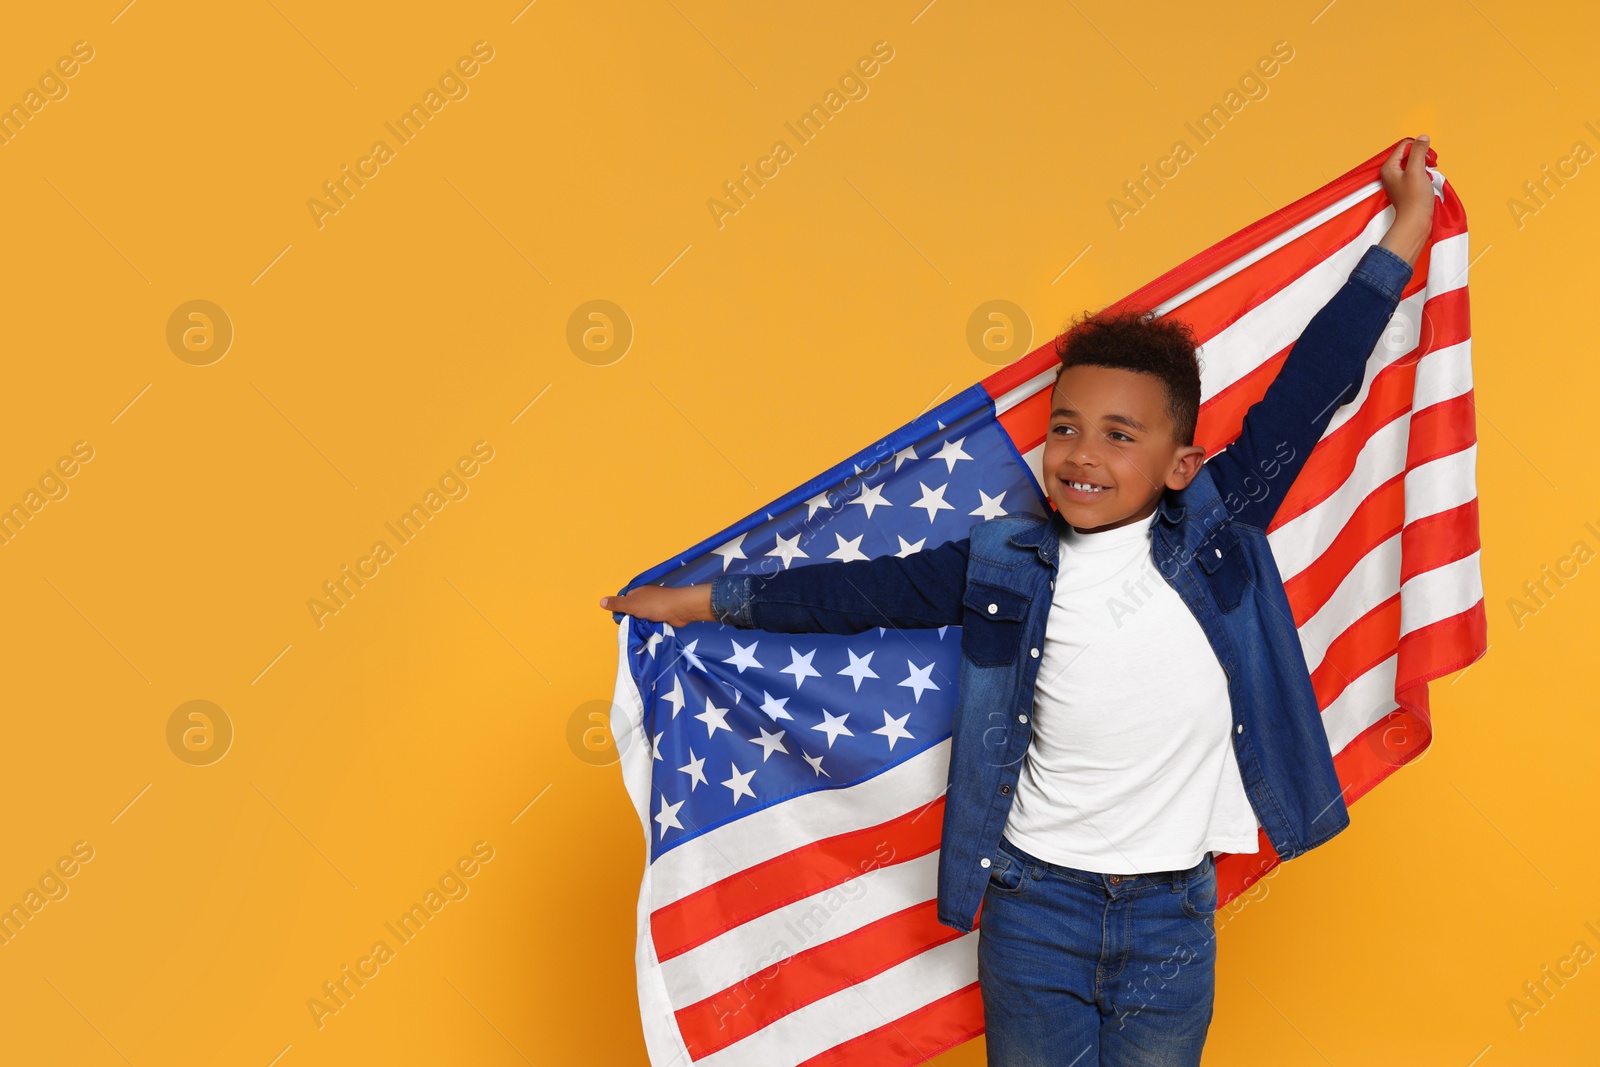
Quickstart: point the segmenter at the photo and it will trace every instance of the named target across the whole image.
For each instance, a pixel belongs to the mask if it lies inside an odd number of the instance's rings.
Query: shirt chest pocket
[[[1246,551],[1237,534],[1229,525],[1223,523],[1199,549],[1198,561],[1206,576],[1211,593],[1220,611],[1230,613],[1240,605],[1245,589],[1251,582],[1250,569],[1246,558]]]
[[[970,581],[966,587],[963,598],[964,605],[961,644],[962,653],[976,666],[1003,666],[1014,662],[1018,653],[1029,605],[1029,598],[998,585],[980,581]]]

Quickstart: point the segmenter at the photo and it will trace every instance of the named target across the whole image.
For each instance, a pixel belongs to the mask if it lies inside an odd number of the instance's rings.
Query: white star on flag
[[[1008,514],[1001,505],[1007,491],[1003,491],[997,496],[991,497],[980,489],[979,494],[982,501],[979,507],[967,514],[979,516],[984,520],[1002,517]]]
[[[730,764],[732,772],[732,777],[720,783],[732,790],[732,800],[736,805],[741,796],[748,795],[754,799],[755,795],[749,786],[749,782],[756,772],[755,767],[747,772],[740,772],[736,765]]]
[[[946,461],[948,472],[953,473],[955,465],[959,460],[972,460],[973,458],[962,449],[962,445],[966,438],[962,437],[953,442],[946,442],[940,450],[930,459]]]
[[[874,508],[878,506],[891,507],[892,503],[882,497],[882,487],[881,483],[876,486],[862,485],[860,494],[846,503],[850,504],[859,504],[865,507],[868,519],[872,518]]]
[[[794,558],[809,558],[807,553],[801,550],[798,546],[801,534],[796,534],[791,538],[786,539],[781,535],[776,536],[776,546],[765,555],[770,556],[776,556],[783,560],[784,568],[788,569]]]
[[[870,669],[870,662],[874,652],[870,651],[863,657],[858,655],[853,649],[846,649],[850,662],[849,666],[840,670],[838,674],[851,677],[854,683],[855,691],[859,691],[862,681],[867,678],[875,678],[880,677]]]
[[[761,669],[762,665],[755,659],[754,652],[760,642],[754,641],[747,646],[740,645],[735,639],[732,643],[734,653],[732,657],[722,660],[723,663],[733,665],[742,674],[747,667]]]
[[[886,709],[883,713],[885,721],[884,726],[872,731],[872,733],[882,735],[887,738],[890,750],[894,748],[895,742],[901,738],[914,739],[912,734],[903,728],[910,716],[909,712],[897,719],[892,717]]]
[[[788,697],[778,698],[763,690],[763,701],[759,708],[774,721],[781,719],[790,719],[794,717],[785,709]]]
[[[927,509],[930,524],[934,521],[938,510],[954,510],[954,506],[943,500],[943,494],[948,485],[942,485],[936,489],[931,489],[924,484],[919,482],[923,494],[921,498],[910,506],[923,508]]]
[[[743,559],[747,558],[742,548],[742,544],[747,534],[741,534],[711,551],[722,558],[722,568],[724,572],[733,559]]]
[[[912,688],[914,692],[914,701],[920,704],[920,698],[924,690],[929,689],[937,691],[942,688],[931,680],[930,676],[936,665],[930,662],[925,668],[917,668],[908,659],[907,664],[910,674],[905,680],[901,681],[898,685]]]
[[[790,665],[782,669],[780,673],[792,673],[795,677],[795,684],[798,691],[806,677],[821,677],[821,673],[811,666],[811,662],[816,650],[809,652],[803,656],[791,646],[792,661]]]
[[[727,724],[725,718],[730,709],[715,706],[710,696],[706,696],[706,711],[692,717],[707,724],[708,732],[708,738],[714,734],[717,729],[732,730]]]
[[[850,716],[848,712],[837,716],[823,709],[824,722],[811,728],[826,734],[828,747],[832,748],[834,740],[840,735],[852,737],[856,735],[845,726],[845,720]]]
[[[782,739],[786,731],[780,730],[771,735],[764,727],[758,727],[761,736],[757,738],[748,738],[749,742],[761,746],[763,750],[763,763],[776,751],[788,754],[789,750],[784,745]]]
[[[679,771],[690,775],[690,788],[691,792],[700,784],[707,782],[704,772],[704,757],[695,757],[691,748],[690,753],[692,758],[688,764],[678,768]]]
[[[654,817],[660,828],[660,836],[664,838],[667,829],[672,828],[683,829],[682,825],[677,819],[676,814],[686,801],[680,801],[674,804],[669,804],[664,794],[661,795],[661,808]]]

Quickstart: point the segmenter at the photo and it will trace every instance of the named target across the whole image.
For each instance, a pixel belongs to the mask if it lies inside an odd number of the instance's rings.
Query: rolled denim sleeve
[[[829,560],[768,573],[749,572],[714,576],[711,581],[711,612],[716,622],[774,633],[817,633],[856,634],[874,627],[923,628],[961,624],[970,536],[905,556],[885,555],[869,559]]]
[[[751,612],[751,575],[747,574],[716,575],[711,582],[711,609],[714,620],[740,628],[753,628]]]
[[[1414,269],[1394,252],[1375,244],[1366,249],[1340,289],[1310,320],[1262,397],[1247,409],[1236,439],[1205,462],[1236,521],[1266,530],[1338,408],[1358,397],[1366,375],[1368,361],[1395,311]]]
[[[1375,243],[1368,248],[1352,271],[1350,277],[1365,283],[1397,303],[1402,298],[1404,287],[1413,275],[1413,267],[1397,254]]]

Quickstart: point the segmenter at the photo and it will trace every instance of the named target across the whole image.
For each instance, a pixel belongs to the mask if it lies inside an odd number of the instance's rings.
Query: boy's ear
[[[1176,452],[1173,468],[1166,481],[1167,487],[1177,490],[1185,489],[1198,473],[1205,460],[1205,449],[1199,446],[1182,446]]]

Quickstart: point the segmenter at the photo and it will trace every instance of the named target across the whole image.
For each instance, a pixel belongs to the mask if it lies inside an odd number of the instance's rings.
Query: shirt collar
[[[1024,549],[1033,548],[1046,563],[1054,563],[1060,538],[1068,528],[1066,521],[1059,511],[1050,508],[1043,523],[1032,524],[1012,534],[1008,540],[1011,544]],[[1156,519],[1175,527],[1182,521],[1187,509],[1180,501],[1184,491],[1165,490],[1157,506]]]

